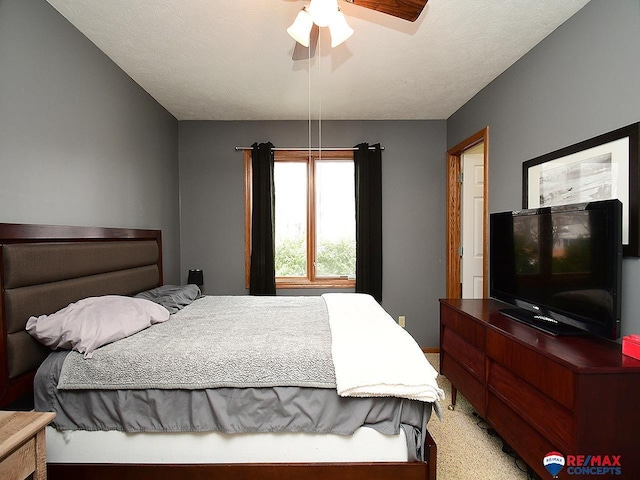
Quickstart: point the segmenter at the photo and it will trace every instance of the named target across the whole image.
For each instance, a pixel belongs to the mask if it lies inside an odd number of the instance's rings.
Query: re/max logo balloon
[[[555,478],[563,468],[565,464],[565,458],[561,453],[557,452],[550,452],[545,455],[543,460],[543,464],[549,473]]]

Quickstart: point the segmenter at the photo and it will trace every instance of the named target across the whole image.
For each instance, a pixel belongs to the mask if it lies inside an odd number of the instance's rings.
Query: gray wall
[[[271,141],[278,146],[306,146],[307,122],[178,122],[43,0],[0,0],[0,222],[90,225],[163,229],[166,282],[185,281],[187,268],[204,267],[207,294],[244,294],[242,153],[233,149],[259,141]],[[438,344],[438,298],[444,295],[445,217],[445,150],[489,124],[490,128],[490,211],[520,208],[521,164],[525,160],[640,120],[640,95],[636,94],[640,78],[637,48],[640,43],[640,7],[637,0],[594,0],[446,121],[377,121],[323,122],[323,146],[351,146],[363,141],[383,143],[384,307],[394,316],[407,315],[407,328],[423,347]],[[640,280],[640,259],[624,260],[623,331],[640,331],[640,301],[631,294]]]
[[[640,44],[640,3],[636,0],[592,0],[586,6],[449,118],[447,122],[447,145],[452,147],[485,126],[490,126],[489,209],[494,212],[521,208],[522,162],[541,155],[629,124],[640,121],[640,65],[638,51]],[[640,259],[628,258],[623,261],[622,333],[640,332],[640,297],[635,293],[640,283]]]
[[[436,347],[439,342],[438,298],[444,296],[445,254],[445,121],[323,121],[322,126],[322,146],[355,146],[359,142],[380,143],[385,147],[383,157],[383,306],[395,319],[399,315],[406,315],[407,329],[422,347]],[[243,153],[235,150],[235,146],[249,146],[255,142],[271,141],[276,147],[305,147],[308,143],[308,125],[306,121],[276,122],[194,122],[179,122],[179,139],[181,210],[181,257],[183,281],[189,268],[203,268],[205,277],[204,292],[210,294],[245,294],[244,281],[244,214]],[[280,290],[279,294],[298,294],[302,292]],[[319,290],[306,290],[301,294],[317,294]],[[312,130],[316,137],[317,127],[314,123]]]
[[[0,0],[0,222],[84,225],[163,229],[165,282],[179,281],[179,216],[177,140],[178,122],[44,0]]]

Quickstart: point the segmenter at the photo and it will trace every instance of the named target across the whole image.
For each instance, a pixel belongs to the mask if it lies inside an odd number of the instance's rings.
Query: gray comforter
[[[336,388],[335,373],[331,353],[331,335],[325,301],[320,297],[205,296],[171,316],[170,320],[96,350],[91,359],[85,359],[82,354],[74,351],[65,359],[58,388],[63,389],[197,389],[228,387],[254,387],[295,386],[325,388]]]
[[[373,428],[384,434],[398,434],[401,428],[405,431],[410,461],[423,460],[424,432],[431,413],[431,404],[413,400],[394,398],[347,398],[338,396],[335,390],[302,387],[244,388],[222,388],[198,390],[169,389],[131,390],[61,390],[56,387],[62,365],[69,351],[51,353],[37,372],[35,380],[35,410],[40,411],[52,411],[57,413],[53,426],[60,431],[71,430],[111,430],[134,432],[216,431],[226,433],[267,432],[299,432],[349,435],[362,426]]]

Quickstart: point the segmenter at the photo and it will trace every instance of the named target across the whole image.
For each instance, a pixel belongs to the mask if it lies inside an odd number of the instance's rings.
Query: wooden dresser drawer
[[[441,357],[441,369],[443,373],[450,381],[464,396],[474,408],[478,414],[484,417],[486,409],[485,402],[485,392],[484,379],[479,380],[472,375],[450,355],[444,351]]]
[[[493,331],[487,331],[486,350],[487,355],[510,371],[535,387],[573,412],[575,404],[575,377],[573,372],[567,368],[542,356],[537,352],[511,340],[507,337]]]
[[[513,410],[544,437],[564,451],[570,451],[575,444],[575,428],[573,412],[552,399],[543,392],[537,389],[496,362],[489,363],[488,388],[490,393],[497,397],[506,405]]]
[[[441,307],[440,313],[441,329],[453,331],[466,342],[475,348],[484,351],[485,337],[485,329],[483,325],[467,316],[452,309]]]
[[[489,393],[487,408],[487,419],[508,445],[516,451],[528,465],[534,467],[540,476],[547,473],[542,466],[543,456],[552,451],[560,451],[565,454],[569,453],[561,449],[559,445],[555,445],[530,426],[528,422],[511,409],[498,398]],[[558,478],[571,478],[564,469],[560,474]],[[552,478],[549,476],[541,478]]]
[[[483,351],[468,343],[460,336],[455,332],[446,327],[442,329],[441,348],[455,357],[456,361],[462,365],[475,377],[482,382],[484,382],[485,374],[485,356]]]

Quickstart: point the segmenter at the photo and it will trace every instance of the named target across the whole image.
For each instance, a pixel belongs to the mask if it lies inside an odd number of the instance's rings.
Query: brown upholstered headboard
[[[161,231],[149,230],[14,224],[0,224],[0,408],[32,392],[32,383],[35,372],[48,353],[47,349],[34,340],[24,329],[29,316],[53,313],[71,303],[86,297],[110,294],[131,295],[163,284]]]

